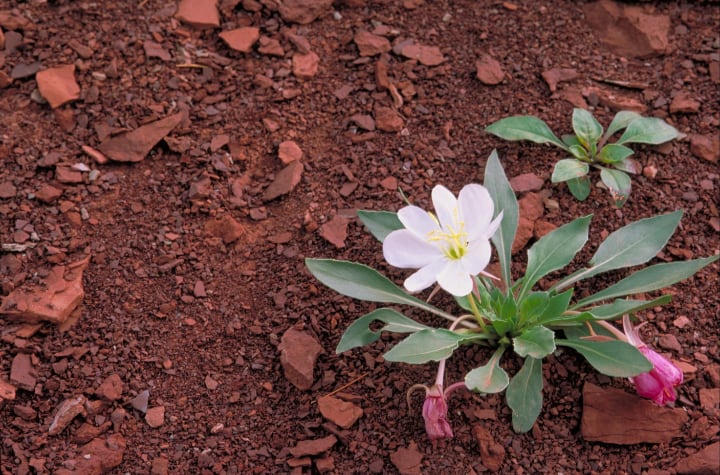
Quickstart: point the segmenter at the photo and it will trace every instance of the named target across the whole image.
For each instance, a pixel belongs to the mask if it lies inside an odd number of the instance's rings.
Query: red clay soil
[[[514,434],[503,396],[457,392],[449,402],[454,439],[432,444],[425,435],[418,396],[409,408],[404,393],[415,383],[432,383],[436,367],[389,364],[380,357],[398,338],[389,334],[365,348],[336,356],[334,349],[348,324],[374,307],[339,296],[313,279],[304,266],[305,257],[329,257],[367,263],[400,283],[407,273],[384,264],[380,247],[354,216],[357,209],[397,209],[404,204],[397,190],[427,208],[431,188],[440,182],[455,192],[468,182],[481,182],[487,157],[496,147],[509,178],[531,173],[540,178],[536,233],[593,212],[590,243],[572,266],[584,264],[604,235],[636,219],[683,208],[682,224],[656,262],[711,256],[720,252],[718,205],[718,156],[720,51],[718,2],[603,3],[623,16],[607,20],[585,1],[381,0],[305,1],[319,9],[283,11],[275,0],[221,1],[217,20],[176,15],[177,1],[0,0],[0,300],[0,473],[226,474],[386,473],[467,474],[484,472],[648,474],[713,473],[719,437],[718,263],[670,289],[672,303],[640,314],[643,338],[683,367],[685,378],[675,408],[688,415],[663,443],[618,444],[586,440],[582,435],[583,387],[634,393],[628,381],[600,376],[570,350],[549,358],[544,365],[544,400],[541,416],[529,434]],[[605,126],[617,110],[629,107],[669,121],[684,137],[661,147],[639,147],[637,157],[645,171],[634,178],[631,200],[620,210],[611,206],[606,191],[595,187],[587,201],[575,202],[565,186],[550,183],[551,165],[563,155],[550,147],[502,141],[483,132],[487,125],[510,114],[535,114],[559,133],[569,133],[573,106],[587,106]],[[321,350],[311,378],[303,391],[286,379],[278,346],[290,327],[313,339]],[[450,361],[448,379],[454,381],[491,356],[483,349],[460,349]],[[363,414],[356,422],[322,416],[317,400],[339,389],[335,396]],[[579,293],[600,289],[625,274],[619,273],[584,284]],[[431,325],[443,322],[411,310],[407,314]],[[630,30],[627,35],[604,31],[609,26]],[[522,270],[524,251],[517,252],[517,272]],[[449,298],[434,303],[453,310]]]

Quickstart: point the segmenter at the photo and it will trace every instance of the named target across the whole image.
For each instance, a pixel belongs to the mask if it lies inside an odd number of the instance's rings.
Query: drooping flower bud
[[[428,437],[432,440],[447,438],[452,438],[453,434],[452,430],[447,419],[448,408],[445,395],[441,387],[436,384],[427,390],[422,412]]]

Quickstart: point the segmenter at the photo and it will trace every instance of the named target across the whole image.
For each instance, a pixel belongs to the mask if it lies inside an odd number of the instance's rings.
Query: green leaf
[[[565,267],[583,247],[587,241],[590,221],[593,215],[589,215],[577,219],[554,230],[541,238],[528,250],[528,262],[522,288],[520,292],[521,298],[543,277],[551,272]]]
[[[513,340],[514,349],[515,353],[522,357],[529,356],[533,358],[541,359],[551,353],[555,350],[555,343],[554,332],[543,326],[536,326],[525,331]]]
[[[572,122],[573,130],[580,140],[580,142],[589,145],[595,143],[599,140],[603,133],[603,129],[601,125],[588,110],[578,108],[573,109]]]
[[[613,285],[576,303],[572,308],[580,308],[595,302],[631,295],[648,292],[664,288],[674,284],[691,276],[706,266],[717,260],[720,256],[713,256],[694,260],[657,264],[638,271]]]
[[[578,139],[575,135],[563,135],[561,138],[562,142],[569,148],[567,149],[571,149],[574,145],[583,148]]]
[[[576,199],[580,201],[584,201],[588,197],[590,193],[590,181],[587,175],[579,178],[575,178],[567,181],[568,187],[571,193]]]
[[[304,261],[309,270],[320,282],[341,294],[361,300],[384,303],[406,304],[423,309],[437,315],[447,318],[447,314],[439,309],[423,301],[408,294],[384,276],[375,270],[365,265],[347,261],[328,259],[316,259],[308,258]]]
[[[624,205],[628,198],[631,190],[631,179],[625,172],[618,170],[601,167],[601,172],[600,174],[602,182],[608,187],[616,207],[620,207]]]
[[[642,219],[631,223],[611,233],[600,245],[590,261],[591,266],[573,274],[553,287],[558,288],[564,288],[576,282],[607,271],[639,265],[647,262],[656,256],[659,251],[665,246],[677,227],[682,216],[682,209],[674,212]]]
[[[657,145],[674,139],[678,137],[679,133],[676,129],[659,118],[640,117],[630,122],[625,131],[617,142],[617,144],[632,143],[640,143]]]
[[[622,161],[634,153],[632,149],[629,148],[622,145],[614,144],[608,144],[603,147],[600,152],[599,157],[602,162],[609,163],[613,164]]]
[[[486,128],[486,131],[503,139],[512,141],[527,140],[537,143],[550,143],[563,149],[568,150],[566,145],[559,139],[555,135],[544,121],[535,116],[514,116],[499,120]]]
[[[581,353],[594,368],[605,375],[616,377],[631,377],[652,370],[653,366],[636,347],[620,340],[608,341],[574,340],[565,340],[559,339],[555,342],[560,346],[570,347]]]
[[[591,320],[590,322],[580,325],[562,328],[568,340],[581,340],[585,341],[589,337],[602,337],[610,341],[617,341],[617,336],[605,327]],[[588,324],[592,329],[592,334],[588,326]]]
[[[493,355],[486,365],[474,369],[467,373],[465,377],[465,383],[468,389],[478,392],[487,393],[497,393],[502,391],[508,386],[509,378],[506,372],[500,367],[499,362],[502,355],[505,350],[506,346],[500,346]]]
[[[645,309],[663,305],[667,303],[671,300],[671,295],[664,295],[651,301],[641,300],[618,299],[611,303],[587,309],[586,309],[596,320],[615,320],[625,314],[638,312]]]
[[[605,134],[604,139],[606,140],[614,134],[620,130],[625,128],[634,120],[641,117],[640,115],[634,112],[630,111],[619,111],[615,116],[613,120],[609,126]]]
[[[498,254],[503,279],[507,287],[511,287],[511,250],[519,220],[519,208],[517,200],[503,169],[496,150],[493,150],[485,167],[484,184],[493,200],[495,210],[493,220],[500,212],[504,212],[502,221],[492,240]]]
[[[412,364],[423,364],[432,361],[439,361],[450,357],[454,351],[458,348],[461,343],[470,340],[477,339],[477,335],[473,334],[461,334],[445,329],[424,329],[412,334],[397,344],[390,350],[383,355],[386,360],[392,362],[402,362]]]
[[[555,164],[551,178],[552,183],[557,183],[579,178],[584,177],[589,171],[589,164],[572,158],[560,160]]]
[[[411,319],[392,309],[386,308],[382,308],[373,311],[359,318],[349,326],[343,335],[336,349],[337,354],[374,342],[380,337],[382,332],[411,333],[430,328]],[[370,330],[370,325],[377,321],[380,321],[387,324],[377,331]]]
[[[626,158],[622,160],[613,164],[614,168],[632,174],[638,174],[641,172],[642,168],[640,164],[637,160],[630,158]]]
[[[560,315],[554,318],[549,318],[543,321],[543,325],[552,328],[565,328],[569,326],[574,326],[580,323],[594,320],[593,315],[588,312],[581,312],[577,314]]]
[[[540,413],[542,405],[542,361],[531,357],[527,357],[521,369],[513,378],[510,382],[506,390],[506,400],[508,405],[512,411],[512,420],[513,428],[516,432],[521,433],[527,432],[531,429]]]
[[[549,299],[548,303],[537,321],[538,324],[544,324],[547,322],[560,318],[567,309],[575,289],[568,289],[568,290],[552,297]]]
[[[520,315],[518,326],[521,327],[526,327],[535,323],[547,306],[550,299],[548,292],[533,292],[525,297],[521,297],[518,310]]]
[[[378,241],[383,242],[386,236],[393,231],[403,229],[403,225],[397,217],[397,213],[385,211],[358,210],[357,213],[359,218],[371,233]]]
[[[578,159],[582,159],[589,160],[588,152],[587,151],[582,145],[578,144],[576,145],[571,145],[569,148],[571,153],[574,157]]]

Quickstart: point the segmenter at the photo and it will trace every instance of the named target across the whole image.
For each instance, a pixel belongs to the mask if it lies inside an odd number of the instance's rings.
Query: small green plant
[[[639,220],[614,231],[600,244],[588,265],[558,280],[544,290],[535,289],[542,278],[567,266],[584,246],[588,238],[591,216],[581,217],[545,235],[529,249],[525,274],[515,281],[511,274],[511,249],[518,223],[519,205],[494,151],[485,166],[485,185],[467,184],[457,197],[440,184],[433,189],[434,214],[410,204],[396,213],[383,211],[358,211],[359,218],[382,244],[385,259],[394,267],[418,269],[404,281],[406,291],[418,292],[436,285],[455,297],[461,315],[450,313],[406,292],[375,270],[359,263],[328,259],[306,259],[307,268],[320,282],[346,296],[367,301],[415,307],[450,321],[449,328],[435,328],[411,319],[395,308],[378,308],[354,321],[343,335],[336,349],[337,354],[378,341],[382,332],[404,333],[409,335],[384,354],[386,361],[416,364],[439,362],[438,376],[432,386],[414,385],[409,392],[424,387],[426,396],[422,412],[430,439],[453,437],[447,417],[447,396],[461,387],[482,393],[497,393],[504,390],[516,432],[530,431],[542,408],[542,360],[560,347],[576,349],[596,370],[609,376],[631,378],[639,394],[661,404],[675,401],[675,388],[682,380],[682,372],[639,340],[626,315],[669,302],[670,294],[647,300],[623,297],[652,292],[683,280],[719,258],[715,256],[687,261],[651,265],[594,294],[575,299],[573,285],[598,274],[643,264],[655,257],[674,232],[680,221],[681,211]],[[446,361],[461,345],[479,345],[495,349],[487,363],[468,372],[464,379],[445,388],[444,373]],[[511,378],[501,366],[501,357],[513,354],[523,360],[522,368]],[[491,257],[491,241],[497,251],[502,277],[493,277],[485,271]],[[624,317],[624,334],[610,322]],[[379,330],[376,321],[385,324]]]
[[[588,175],[591,167],[599,169],[601,180],[610,192],[616,206],[621,207],[630,196],[631,186],[630,174],[636,174],[641,171],[638,163],[629,157],[635,152],[625,145],[633,143],[657,145],[678,138],[678,130],[658,118],[643,117],[631,111],[618,111],[604,135],[602,126],[589,111],[575,107],[573,112],[572,123],[574,135],[566,135],[559,140],[544,121],[534,116],[514,116],[499,120],[486,128],[487,132],[509,141],[528,140],[537,143],[547,143],[557,146],[569,153],[572,157],[560,160],[555,165],[551,179],[553,183],[566,182],[574,197],[582,201],[589,195],[591,186]],[[613,143],[607,143],[610,137],[625,129],[618,140]]]

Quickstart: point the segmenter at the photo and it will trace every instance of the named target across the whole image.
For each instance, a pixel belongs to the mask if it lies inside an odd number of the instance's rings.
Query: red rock
[[[126,443],[124,437],[119,434],[112,434],[105,440],[98,438],[94,439],[80,449],[80,455],[77,460],[73,474],[92,475],[101,475],[120,465],[122,461],[126,447]]]
[[[143,160],[156,144],[175,128],[183,120],[183,113],[181,112],[147,124],[127,133],[123,133],[103,141],[98,147],[99,151],[112,160],[123,162],[137,162]]]
[[[643,115],[647,110],[647,106],[638,100],[627,96],[618,95],[613,92],[594,87],[587,87],[589,88],[584,88],[582,93],[586,98],[595,97],[600,104],[609,108],[613,111],[616,112],[623,110],[632,111]]]
[[[221,238],[225,244],[229,244],[239,239],[245,231],[244,227],[230,215],[226,214],[218,218],[214,218],[205,223],[205,229],[206,233],[215,237]]]
[[[520,210],[520,216],[516,233],[511,252],[514,254],[523,249],[534,235],[535,222],[543,215],[544,209],[542,196],[533,192],[529,192],[518,202]]]
[[[164,61],[170,61],[172,58],[169,52],[163,48],[160,44],[150,40],[146,40],[143,42],[143,46],[146,56],[149,58],[155,57],[159,58]]]
[[[84,291],[82,283],[82,274],[90,259],[89,256],[66,266],[56,266],[51,269],[42,286],[25,288],[21,287],[14,290],[5,298],[0,306],[0,315],[6,315],[15,317],[30,323],[35,323],[41,321],[48,321],[59,324],[63,323],[82,300],[84,296]]]
[[[263,54],[280,57],[284,56],[285,52],[279,41],[275,39],[265,36],[261,36],[259,39],[259,44],[258,51]]]
[[[328,436],[320,439],[304,440],[297,443],[296,446],[290,449],[290,453],[297,458],[305,456],[313,456],[325,452],[334,446],[337,442],[337,438],[333,435]]]
[[[269,201],[291,192],[299,183],[302,177],[303,167],[302,163],[298,161],[294,161],[289,164],[277,174],[274,180],[265,190],[263,194],[263,201]]]
[[[10,382],[14,384],[15,386],[28,391],[34,391],[37,381],[37,372],[32,363],[30,355],[25,353],[18,353],[13,359],[10,372]]]
[[[691,455],[680,460],[674,468],[679,475],[716,475],[717,471],[720,466],[720,442],[714,442],[701,450]]]
[[[332,456],[325,457],[319,458],[315,460],[315,466],[318,472],[322,474],[323,473],[332,473],[335,469],[334,460]]]
[[[586,382],[583,391],[583,408],[581,424],[581,432],[584,440],[624,445],[643,443],[668,443],[675,437],[683,437],[682,427],[687,422],[688,416],[684,410],[657,406],[650,401],[614,388],[602,388]]]
[[[385,189],[389,191],[393,191],[397,190],[398,186],[398,179],[392,176],[390,176],[383,179],[380,183],[380,185]]]
[[[533,235],[534,239],[539,239],[549,233],[555,230],[558,227],[552,223],[540,219],[534,222]]]
[[[297,53],[292,56],[293,74],[300,79],[308,79],[313,77],[318,73],[320,59],[314,52],[310,52],[305,54]]]
[[[4,380],[0,379],[0,407],[2,407],[2,403],[6,400],[14,400],[16,396],[16,387]]]
[[[702,408],[708,411],[720,409],[720,388],[701,388],[699,391],[699,397]]]
[[[375,120],[377,129],[387,132],[399,132],[404,126],[404,121],[397,111],[388,107],[376,107],[375,112]]]
[[[391,461],[395,466],[401,475],[422,475],[421,465],[423,457],[422,453],[418,451],[417,446],[413,441],[408,448],[400,448],[396,451],[390,454]]]
[[[439,47],[422,45],[413,43],[404,44],[399,50],[399,54],[409,59],[415,59],[421,64],[428,66],[436,66],[443,63],[445,59]]]
[[[324,418],[345,429],[352,427],[363,414],[362,408],[350,402],[331,396],[326,396],[318,399],[318,407]]]
[[[17,193],[17,189],[12,182],[7,181],[0,183],[0,198],[11,198],[15,197]]]
[[[485,54],[476,62],[476,75],[477,79],[484,84],[489,85],[496,85],[502,82],[505,76],[505,74],[499,62],[489,55]]]
[[[523,193],[529,191],[537,191],[541,189],[545,181],[533,173],[526,173],[514,177],[510,180],[510,184],[513,190],[517,193]]]
[[[207,297],[207,295],[204,283],[200,280],[199,280],[195,282],[193,289],[193,293],[194,297],[199,298],[203,298]]]
[[[300,390],[307,390],[313,385],[313,371],[318,355],[324,351],[314,338],[307,333],[290,328],[282,336],[280,345],[278,347],[281,353],[280,360],[284,370],[285,377]],[[292,453],[296,456],[306,455],[305,453],[298,454]]]
[[[347,236],[348,219],[339,216],[335,216],[329,221],[322,225],[320,229],[320,235],[325,239],[336,247],[341,248],[345,247],[345,240]]]
[[[76,123],[74,114],[74,110],[70,108],[58,108],[53,110],[53,113],[58,124],[61,129],[66,132],[72,132],[75,127]]]
[[[101,164],[106,164],[109,160],[105,155],[99,151],[87,145],[83,145],[82,148],[83,152],[95,160],[96,163]]]
[[[47,69],[36,73],[36,80],[40,93],[48,102],[52,108],[56,108],[64,104],[77,99],[80,97],[80,88],[74,77],[75,65],[66,65]]]
[[[680,353],[682,352],[682,347],[679,342],[677,338],[674,334],[665,334],[660,336],[658,340],[658,344],[661,348],[674,351]]]
[[[0,26],[7,30],[24,30],[33,28],[33,23],[20,13],[19,10],[4,10],[0,12]]]
[[[670,29],[670,18],[666,15],[645,13],[641,6],[624,6],[610,0],[601,0],[584,6],[585,19],[592,29],[596,31],[602,43],[612,51],[619,55],[629,57],[647,57],[664,54],[669,48],[668,34]]]
[[[330,11],[333,0],[284,0],[278,4],[278,10],[283,20],[287,22],[302,24],[307,24],[312,22],[322,14]]]
[[[297,50],[297,53],[306,54],[310,53],[312,49],[309,40],[304,36],[296,34],[293,30],[287,29],[283,34],[286,39],[290,41]]]
[[[391,51],[391,45],[388,39],[383,36],[377,35],[364,30],[359,30],[354,36],[354,41],[358,48],[360,56],[366,57],[369,56],[375,56],[384,53]]]
[[[720,158],[720,138],[715,135],[705,135],[693,134],[691,137],[691,141],[690,150],[692,154],[701,159],[709,161],[716,164]]]
[[[553,68],[542,73],[542,76],[548,85],[551,92],[555,92],[557,89],[557,85],[559,82],[570,81],[575,79],[579,76],[576,70],[572,68]]]
[[[60,434],[70,423],[77,416],[85,413],[84,405],[87,401],[83,395],[79,395],[72,398],[64,400],[59,406],[48,429],[48,434],[52,436]]]
[[[700,102],[692,98],[689,94],[685,93],[678,93],[673,99],[669,107],[670,113],[698,113],[700,109]]]
[[[168,475],[169,471],[169,461],[165,456],[160,456],[153,459],[151,466],[151,475]]]
[[[70,184],[78,184],[83,182],[82,173],[65,166],[57,166],[55,170],[55,179],[61,183]]]
[[[354,114],[353,116],[349,117],[349,121],[354,124],[358,127],[365,130],[370,131],[374,131],[376,127],[375,120],[370,115],[364,114]]]
[[[229,135],[225,134],[220,134],[213,137],[210,144],[210,148],[212,152],[214,152],[225,146],[229,144],[230,140]]]
[[[123,383],[119,375],[115,374],[111,374],[96,390],[95,395],[100,398],[109,401],[116,401],[122,396],[123,390]]]
[[[5,48],[5,37],[2,28],[0,28],[0,50],[6,49]]]
[[[478,424],[473,427],[473,433],[479,445],[482,464],[492,472],[497,472],[502,465],[506,454],[505,448],[495,439],[490,432],[481,425]]]
[[[165,406],[157,406],[148,409],[145,415],[145,420],[148,425],[152,428],[157,428],[161,427],[164,423],[165,419]]]
[[[175,18],[190,25],[200,28],[216,28],[220,26],[220,19],[217,7],[217,0],[180,0]]]
[[[0,71],[0,89],[8,87],[12,83],[13,79],[9,76],[4,71]]]
[[[282,163],[286,165],[294,161],[298,161],[302,159],[303,153],[301,149],[297,143],[291,140],[283,142],[279,144],[278,151],[278,156]]]
[[[260,37],[260,29],[256,27],[243,27],[235,29],[229,31],[225,31],[219,34],[220,38],[231,48],[238,51],[246,53],[252,51],[253,45],[257,42]]]
[[[88,423],[84,423],[72,434],[72,440],[77,443],[84,444],[98,437],[109,430],[112,425],[111,421],[107,421],[100,426],[96,426]]]

